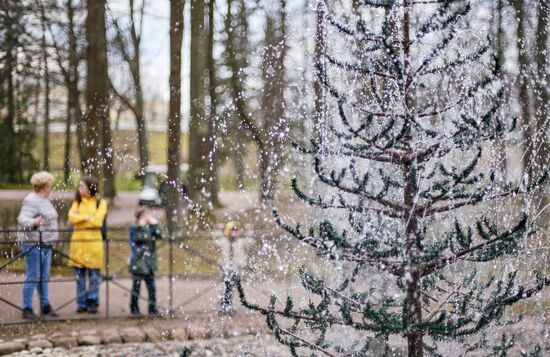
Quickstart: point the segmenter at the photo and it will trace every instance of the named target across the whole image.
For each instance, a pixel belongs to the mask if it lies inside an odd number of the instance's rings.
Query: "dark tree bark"
[[[265,150],[260,151],[260,195],[263,202],[273,200],[278,180],[280,168],[284,160],[283,146],[285,138],[281,136],[283,128],[287,125],[284,121],[285,109],[284,93],[285,85],[285,71],[284,60],[286,56],[286,1],[280,0],[279,17],[268,15],[266,20],[265,37],[265,47],[262,66],[263,92],[262,101],[262,130],[264,137]]]
[[[325,141],[323,133],[327,131],[325,127],[326,114],[325,97],[323,89],[324,88],[318,75],[316,75],[313,82],[315,115],[314,126],[314,136],[319,139],[322,145]],[[324,13],[324,2],[317,2],[316,17],[315,51],[314,54],[316,73],[325,73],[325,38]],[[354,0],[354,9],[356,5]]]
[[[171,231],[175,230],[180,220],[181,212],[181,197],[180,193],[181,185],[180,175],[181,147],[181,53],[183,34],[183,13],[185,2],[184,0],[170,0],[170,67],[169,86],[170,98],[168,124],[168,168],[167,172],[168,178],[168,200],[166,206],[166,213],[168,226]]]
[[[49,153],[50,145],[50,98],[50,74],[48,62],[49,55],[47,49],[48,45],[46,39],[46,24],[48,20],[46,17],[45,7],[40,5],[42,37],[41,39],[42,55],[44,63],[44,109],[43,132],[43,160],[42,167],[44,171],[49,171],[50,167],[49,163],[50,159],[50,151]]]
[[[105,39],[105,0],[87,0],[86,36],[87,40],[87,51],[86,55],[87,65],[87,76],[86,99],[87,109],[85,115],[85,134],[84,149],[85,153],[84,164],[84,174],[93,175],[97,177],[101,177],[100,163],[100,159],[101,131],[103,119],[107,114],[107,108],[108,102],[107,91],[101,79],[105,79],[106,65],[106,58],[101,59],[101,57],[106,55],[103,48],[104,44],[101,43],[101,38]]]
[[[248,64],[249,43],[248,22],[248,11],[245,0],[233,1],[233,4],[238,4],[239,10],[235,17],[231,16],[231,23],[226,22],[226,34],[231,28],[232,34],[232,47],[238,56],[234,61],[234,67],[239,68],[247,68]],[[234,147],[232,153],[232,159],[234,163],[236,172],[235,182],[238,189],[245,190],[245,168],[247,136],[242,135],[239,117],[237,113],[233,113],[230,117],[230,126],[229,139],[237,143]],[[241,73],[239,79],[244,82],[246,79],[246,73]]]
[[[536,53],[535,60],[537,68],[534,90],[534,123],[532,123],[532,131],[535,138],[532,156],[534,161],[530,164],[529,177],[535,180],[541,176],[545,171],[549,170],[550,150],[550,143],[549,139],[550,131],[548,127],[550,123],[550,113],[549,109],[550,101],[550,91],[548,87],[548,76],[547,72],[548,66],[548,41],[549,29],[548,31],[549,3],[546,1],[539,1],[538,6],[538,21],[536,35]],[[538,206],[542,210],[548,203],[548,184],[543,184],[544,189],[540,192]],[[548,218],[548,212],[544,215]]]
[[[210,119],[207,114],[205,101],[206,93],[205,81],[207,77],[208,50],[207,45],[207,33],[205,27],[205,0],[191,0],[191,19],[190,74],[190,112],[189,145],[189,190],[190,196],[203,206],[212,198],[211,169],[211,163],[213,159],[211,129]]]
[[[503,64],[505,60],[506,42],[506,36],[504,32],[504,12],[505,8],[504,4],[504,0],[498,0],[496,6],[497,22],[496,27],[497,27],[495,36],[496,38],[496,51],[499,59]],[[503,179],[508,177],[507,167],[506,138],[500,138],[495,141],[495,167]],[[509,101],[510,85],[510,79],[508,74],[503,70],[501,74],[501,77],[507,90],[506,91]]]
[[[5,120],[5,127],[7,150],[7,158],[13,158],[17,157],[15,151],[16,147],[15,132],[15,93],[13,73],[15,66],[15,61],[11,49],[7,50],[6,55],[7,89],[7,116]],[[21,177],[19,170],[17,168],[17,160],[6,160],[6,169],[8,182],[12,182],[12,183],[20,181]],[[10,30],[6,38],[7,42],[10,43],[14,40],[11,36]]]
[[[210,100],[209,105],[209,114],[210,148],[209,148],[211,159],[209,163],[210,191],[210,201],[214,207],[219,207],[220,203],[218,199],[218,158],[216,144],[218,134],[217,125],[218,120],[217,108],[218,100],[216,91],[218,84],[216,70],[216,62],[214,56],[214,40],[215,26],[214,22],[215,8],[216,0],[208,0],[208,34],[207,38],[208,60],[208,91]]]
[[[533,173],[531,170],[531,164],[533,157],[533,153],[532,148],[535,146],[531,122],[529,79],[530,81],[529,65],[529,50],[527,46],[526,30],[527,20],[526,8],[524,6],[524,1],[518,0],[512,0],[511,3],[515,10],[517,22],[516,34],[518,58],[518,64],[519,72],[517,80],[518,97],[520,112],[520,122],[524,128],[524,143],[523,141],[525,155],[523,157],[523,171],[528,175]],[[532,180],[532,176],[528,177],[528,182]]]
[[[115,175],[113,163],[114,153],[112,142],[109,115],[109,86],[105,18],[105,0],[87,0],[87,6],[88,14],[86,19],[87,41],[88,39],[87,61],[88,65],[86,99],[87,104],[86,125],[86,163],[85,172],[100,178],[100,168],[103,167],[104,196],[111,200],[116,196],[115,183]]]
[[[407,214],[405,233],[405,241],[406,267],[408,275],[406,281],[407,309],[408,325],[421,324],[423,320],[422,314],[421,291],[421,273],[415,259],[420,251],[419,242],[416,237],[418,225],[418,218],[411,209]],[[411,114],[414,110],[414,95],[408,88],[414,77],[410,56],[410,16],[411,6],[408,0],[403,0],[403,6],[402,32],[403,64],[404,77],[402,81],[404,97],[403,113],[407,113],[405,119],[406,127],[405,138],[408,154],[412,155],[413,149],[412,124],[413,118]],[[418,195],[418,187],[416,183],[416,172],[414,167],[415,163],[411,161],[403,166],[403,180],[404,184],[403,201],[407,207],[414,207],[414,201]],[[408,352],[408,357],[423,357],[423,332],[416,328],[412,328],[407,332]]]

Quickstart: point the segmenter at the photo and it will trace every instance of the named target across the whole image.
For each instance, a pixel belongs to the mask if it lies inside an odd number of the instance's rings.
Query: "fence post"
[[[110,296],[109,285],[111,277],[110,278],[109,264],[110,266],[109,249],[109,240],[108,229],[105,233],[105,256],[106,254],[105,260],[106,258],[105,266],[106,288],[106,317],[108,318],[110,315]]]
[[[39,315],[41,319],[43,316],[42,306],[43,296],[43,281],[42,277],[43,273],[43,241],[42,230],[38,230],[39,236],[38,246],[39,268],[39,278],[38,282],[39,286]]]
[[[173,309],[173,255],[173,233],[172,229],[170,229],[169,234],[169,316],[173,316],[175,313]]]

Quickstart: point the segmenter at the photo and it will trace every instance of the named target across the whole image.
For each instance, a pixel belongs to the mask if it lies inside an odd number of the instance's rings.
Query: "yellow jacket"
[[[70,259],[68,265],[73,267],[95,269],[102,269],[104,261],[104,251],[101,231],[101,227],[107,212],[107,204],[105,200],[101,200],[98,207],[96,197],[83,197],[80,203],[76,201],[73,202],[68,214],[68,219],[74,226],[74,231],[71,238],[70,249]]]

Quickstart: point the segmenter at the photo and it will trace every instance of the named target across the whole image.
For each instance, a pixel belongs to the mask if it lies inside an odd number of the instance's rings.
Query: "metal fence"
[[[215,288],[211,283],[182,301],[176,301],[174,297],[174,282],[180,277],[189,273],[184,271],[181,265],[181,259],[176,259],[176,253],[183,253],[202,264],[202,274],[212,279],[212,274],[216,275],[219,268],[216,257],[205,252],[211,244],[206,244],[208,236],[192,238],[184,235],[165,230],[164,239],[158,241],[156,249],[159,261],[159,271],[155,275],[156,279],[163,278],[168,278],[168,294],[167,305],[158,304],[158,308],[166,315],[172,316],[183,307],[197,300]],[[52,248],[52,258],[56,267],[66,266],[68,261],[74,261],[67,251],[71,241],[70,236],[75,230],[65,230],[61,229],[56,231],[63,237],[51,244],[43,241],[43,231],[38,231],[38,240],[24,242],[33,246],[28,250],[16,249],[21,244],[15,239],[19,230],[0,230],[0,250],[2,254],[0,269],[0,304],[22,312],[23,308],[4,293],[7,286],[21,286],[25,283],[25,279],[8,279],[11,267],[15,268],[33,248],[41,251],[46,247]],[[61,319],[71,319],[120,317],[122,314],[113,314],[111,310],[111,287],[115,286],[131,294],[131,290],[121,282],[128,279],[130,245],[128,232],[130,228],[108,228],[106,236],[102,241],[104,252],[104,268],[101,272],[100,279],[100,287],[104,284],[104,309],[96,315],[83,317],[75,314]],[[39,297],[43,291],[44,283],[53,284],[76,282],[76,278],[67,276],[59,279],[43,281],[42,276],[43,267],[41,257],[39,261],[40,267],[39,280],[30,282],[38,285]],[[74,294],[52,307],[54,311],[60,311],[74,303],[78,297]],[[0,322],[2,324],[20,323],[26,320],[18,320]],[[57,320],[54,318],[44,318],[40,307],[39,320]],[[17,277],[22,274],[20,265],[18,271],[13,276]],[[148,300],[140,294],[139,300]],[[80,242],[91,242],[83,238]],[[126,316],[130,315],[128,309]],[[85,293],[89,291],[88,287]]]

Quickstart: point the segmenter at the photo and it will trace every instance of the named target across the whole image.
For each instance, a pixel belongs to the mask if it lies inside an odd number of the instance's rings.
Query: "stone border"
[[[103,344],[147,342],[158,342],[171,340],[182,341],[217,338],[227,338],[261,333],[263,334],[271,332],[266,328],[255,326],[245,326],[235,323],[228,322],[220,326],[206,326],[199,324],[185,324],[181,327],[172,329],[159,329],[152,326],[134,327],[109,327],[101,330],[93,329],[84,329],[80,331],[62,332],[56,332],[48,335],[44,334],[36,334],[26,338],[18,338],[11,341],[0,341],[0,355],[5,355],[26,350],[32,353],[39,353],[59,347],[67,349],[78,346],[86,346]]]

